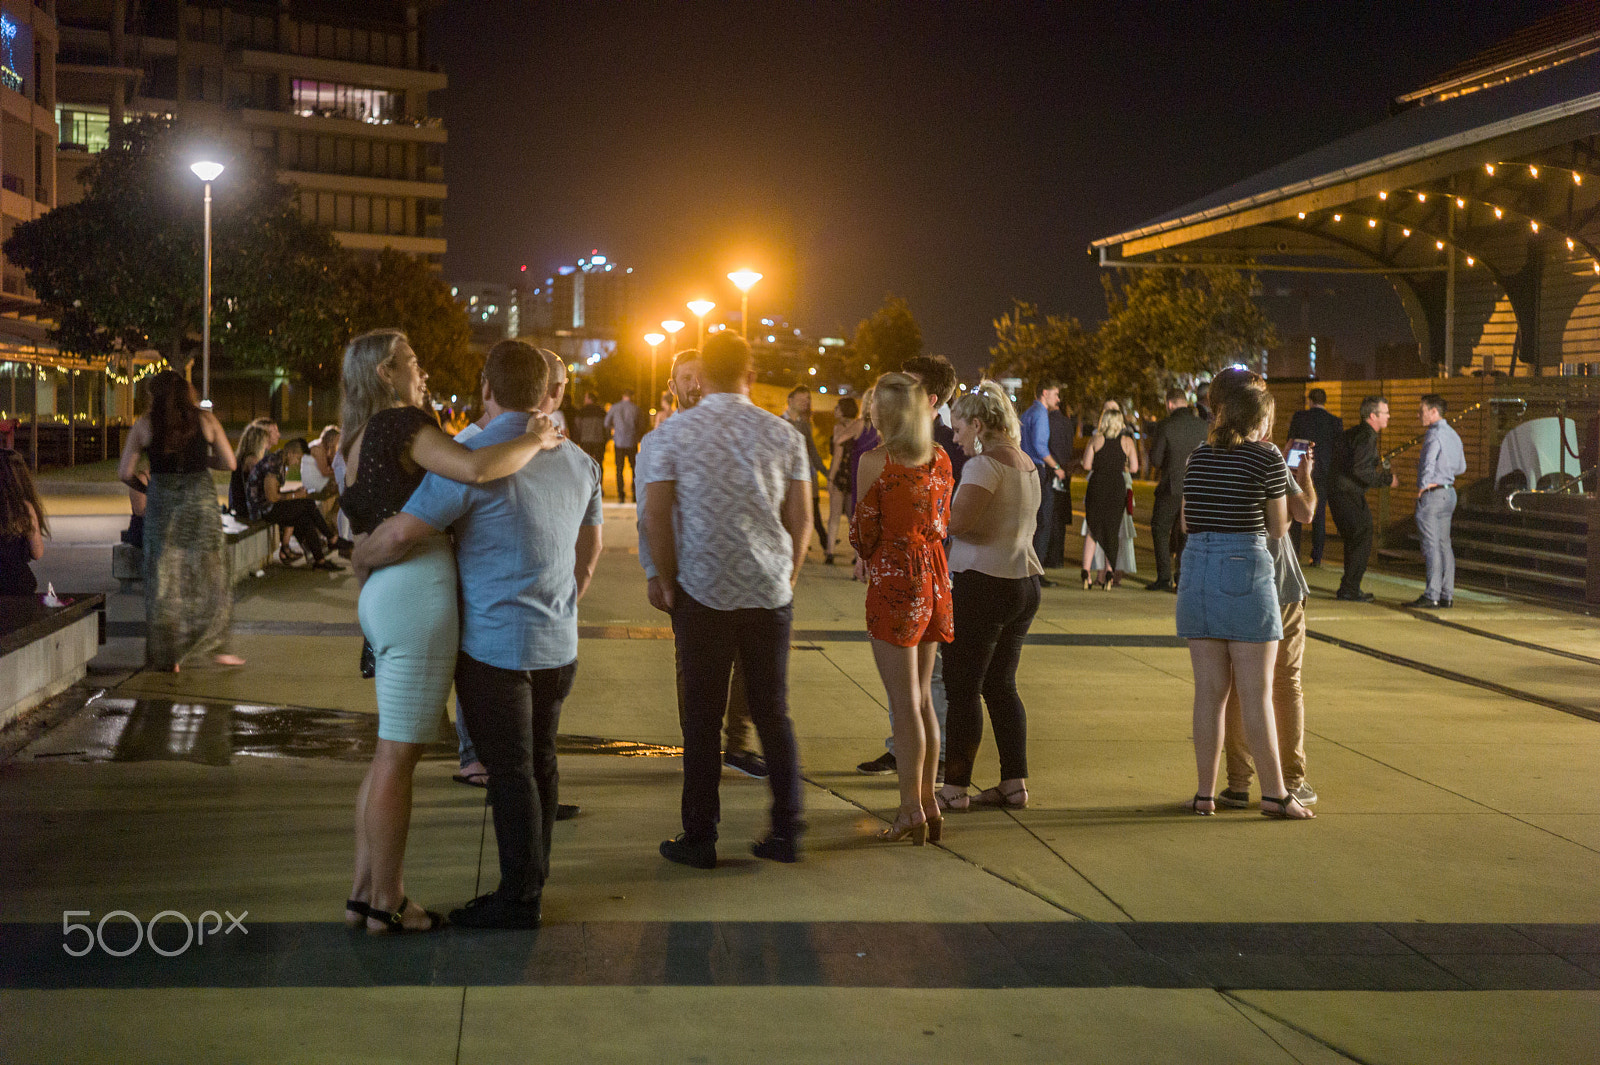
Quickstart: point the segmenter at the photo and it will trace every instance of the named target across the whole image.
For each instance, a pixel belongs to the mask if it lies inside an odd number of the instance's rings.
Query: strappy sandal
[[[1183,804],[1183,808],[1199,816],[1213,816],[1216,811],[1216,797],[1197,793],[1192,800],[1187,801]],[[1212,809],[1204,810],[1199,807],[1203,803],[1211,804]]]
[[[1262,816],[1274,819],[1293,820],[1307,820],[1315,818],[1316,814],[1303,805],[1292,793],[1282,797],[1276,798],[1263,795],[1261,799],[1262,808],[1260,812]],[[1289,812],[1291,803],[1298,805],[1306,812],[1306,817],[1294,817]],[[1268,803],[1277,806],[1275,810],[1267,808]]]
[[[353,928],[364,925],[365,919],[371,915],[371,907],[366,903],[356,899],[348,899],[345,907],[346,913],[345,920],[347,925]],[[352,921],[352,913],[355,917]]]
[[[946,795],[942,789],[935,793],[936,804],[941,812],[955,811],[960,812],[969,810],[971,799],[970,795],[964,790],[960,793],[955,795]]]
[[[304,557],[302,553],[286,545],[281,546],[278,554],[279,562],[287,566]]]
[[[404,925],[403,918],[409,904],[409,898],[404,896],[398,909],[392,912],[369,906],[367,916],[384,924],[384,928],[380,930],[367,929],[368,935],[392,935],[421,934],[436,931],[445,923],[443,915],[434,911],[424,911],[429,920],[429,925],[425,928],[410,928]]]
[[[1029,800],[1027,785],[1022,785],[1009,792],[1003,791],[1000,785],[982,791],[970,799],[971,803],[976,805],[1020,809],[1026,808]]]

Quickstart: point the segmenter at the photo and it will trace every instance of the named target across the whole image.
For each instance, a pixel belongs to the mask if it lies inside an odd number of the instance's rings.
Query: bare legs
[[[825,529],[826,535],[824,546],[826,556],[833,557],[838,549],[838,537],[837,532],[840,521],[845,517],[844,513],[845,493],[830,483],[828,488],[829,502],[829,511]]]
[[[1091,535],[1085,535],[1084,540],[1082,566],[1083,571],[1093,577],[1092,565],[1096,549],[1096,542]]]
[[[1246,736],[1258,770],[1263,796],[1282,796],[1286,794],[1277,747],[1276,727],[1270,699],[1278,641],[1255,643],[1209,639],[1189,639],[1194,680],[1193,731],[1197,771],[1197,801],[1202,812],[1215,808],[1199,801],[1199,796],[1214,796],[1222,747],[1225,707],[1230,687],[1238,691]],[[1292,819],[1313,816],[1296,803],[1283,812]]]
[[[423,751],[423,745],[379,739],[375,756],[358,792],[356,812],[356,853],[355,876],[350,898],[367,903],[375,909],[393,912],[405,897],[402,869],[411,816],[414,772]],[[427,929],[429,920],[422,908],[413,904],[404,915],[407,928]],[[369,918],[368,930],[382,930],[382,923]]]
[[[931,642],[912,647],[900,647],[875,639],[871,643],[876,664],[889,699],[899,780],[900,808],[897,823],[916,824],[939,816],[935,793],[940,734],[932,703],[931,680],[937,645]]]

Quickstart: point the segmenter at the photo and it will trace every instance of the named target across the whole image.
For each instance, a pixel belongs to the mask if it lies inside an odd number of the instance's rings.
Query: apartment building
[[[8,238],[16,226],[47,211],[55,204],[55,61],[57,30],[50,0],[0,0],[0,239]],[[37,320],[37,303],[25,285],[22,271],[7,263],[0,267],[0,361],[4,362],[5,392],[0,398],[0,416],[18,409],[11,396],[21,369],[14,360],[39,355],[46,330]]]

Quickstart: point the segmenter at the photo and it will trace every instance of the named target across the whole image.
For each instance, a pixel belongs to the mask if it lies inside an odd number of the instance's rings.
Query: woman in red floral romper
[[[941,837],[942,820],[934,794],[940,736],[931,696],[931,678],[937,642],[950,642],[954,634],[951,586],[944,547],[954,483],[948,455],[932,442],[929,397],[915,378],[894,372],[879,377],[873,396],[873,421],[885,443],[862,457],[857,482],[858,497],[850,539],[858,554],[857,577],[867,582],[866,615],[874,657],[889,698],[900,787],[900,809],[892,825],[878,836],[889,843],[910,836],[914,844]]]

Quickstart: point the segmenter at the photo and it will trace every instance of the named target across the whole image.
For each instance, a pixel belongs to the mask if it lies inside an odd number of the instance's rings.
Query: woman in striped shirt
[[[1288,793],[1283,781],[1270,698],[1277,646],[1283,635],[1272,562],[1266,540],[1286,535],[1288,475],[1281,454],[1266,440],[1275,404],[1259,375],[1225,371],[1224,387],[1212,390],[1214,419],[1208,438],[1190,457],[1183,485],[1182,518],[1187,535],[1177,606],[1177,632],[1189,642],[1194,678],[1193,729],[1198,777],[1198,791],[1186,807],[1199,815],[1213,815],[1226,700],[1231,686],[1239,692],[1247,738],[1261,776],[1263,816],[1298,820],[1315,816]]]

